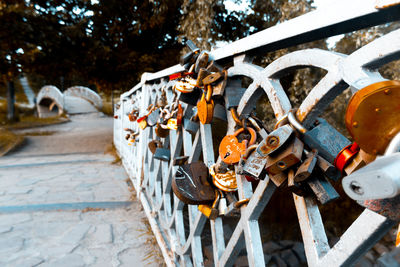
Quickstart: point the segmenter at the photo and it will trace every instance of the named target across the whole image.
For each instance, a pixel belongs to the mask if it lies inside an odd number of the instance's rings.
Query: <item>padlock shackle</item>
[[[237,125],[243,127],[243,125],[242,120],[241,122],[237,113],[237,111],[235,107],[231,107],[230,110],[231,115],[233,119]]]
[[[390,155],[392,154],[400,151],[400,132],[396,134],[396,135],[390,142],[386,149],[384,154],[385,156]]]
[[[246,130],[250,133],[251,137],[249,142],[248,145],[249,146],[253,145],[255,143],[257,136],[256,132],[253,128],[249,127],[247,127]],[[245,130],[245,128],[241,128],[239,129],[232,135],[237,136]]]
[[[205,99],[208,104],[210,102],[213,90],[211,85],[210,84],[206,86],[207,88],[206,96]]]
[[[297,119],[294,110],[290,110],[287,115],[288,115],[288,117],[289,123],[301,133],[304,134],[308,131],[307,130]]]

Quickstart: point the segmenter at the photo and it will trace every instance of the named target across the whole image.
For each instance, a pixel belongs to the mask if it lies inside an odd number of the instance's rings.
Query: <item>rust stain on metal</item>
[[[268,154],[272,151],[277,147],[279,146],[280,142],[279,137],[277,136],[268,136],[266,141],[265,144],[266,145],[261,146],[260,149],[264,154]]]

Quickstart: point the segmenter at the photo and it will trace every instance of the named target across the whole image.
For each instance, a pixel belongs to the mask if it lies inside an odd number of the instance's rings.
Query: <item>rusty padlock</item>
[[[210,72],[204,68],[201,68],[198,74],[196,82],[196,86],[198,87],[202,87],[204,86],[203,81],[203,79],[209,75],[210,75]]]
[[[237,189],[236,175],[234,171],[230,170],[224,173],[216,173],[215,170],[215,165],[214,163],[211,167],[210,165],[209,171],[212,177],[213,184],[218,188],[223,191],[228,192],[236,191]]]
[[[209,171],[206,165],[202,162],[194,162],[192,163],[186,164],[179,166],[175,174],[172,179],[172,189],[176,196],[183,202],[187,204],[197,205],[202,204],[211,204],[215,200],[217,191],[212,185],[209,181]]]
[[[225,69],[221,71],[222,75],[222,79],[216,84],[213,87],[213,97],[222,97],[224,94],[227,82],[228,77],[228,73]]]
[[[214,103],[211,97],[212,92],[212,88],[209,84],[207,87],[207,94],[203,93],[201,100],[197,103],[197,110],[199,119],[202,124],[210,124],[213,118]]]
[[[209,60],[209,52],[207,51],[201,51],[196,60],[196,61],[194,68],[194,72],[198,74],[201,68],[206,68],[207,64]]]
[[[299,167],[294,177],[294,181],[297,182],[301,182],[307,179],[311,175],[313,170],[316,165],[317,161],[317,153],[319,153],[315,150],[313,150],[313,151],[309,153],[304,161]]]
[[[162,127],[160,123],[157,123],[155,128],[155,132],[158,137],[162,138],[166,138],[169,134],[169,129],[165,128]]]
[[[243,141],[239,143],[237,136],[245,130],[244,128],[241,128],[232,135],[228,135],[223,138],[220,144],[219,149],[219,155],[222,161],[228,164],[233,164],[239,162],[241,155],[245,153],[248,145],[249,146],[253,145],[256,141],[257,135],[254,129],[250,127],[247,127],[247,131],[249,132],[251,136],[250,140],[247,145],[247,140],[243,140]]]
[[[313,174],[312,176],[305,181],[309,186],[321,204],[326,204],[339,198],[340,197],[336,190],[334,188],[324,176],[320,174],[319,176],[318,173],[315,175]]]
[[[286,143],[280,150],[275,153],[268,155],[267,158],[266,171],[271,175],[275,175],[279,173],[300,162],[302,156],[304,145],[296,136],[291,137]]]
[[[196,86],[196,80],[189,76],[187,76],[175,82],[173,89],[182,93],[189,93],[193,92]]]
[[[288,125],[284,125],[273,131],[261,142],[257,148],[257,152],[262,156],[267,156],[273,153],[283,146],[289,139],[293,133],[293,128]]]
[[[152,154],[155,154],[157,148],[162,148],[162,144],[161,141],[157,140],[153,140],[149,142],[148,147]]]

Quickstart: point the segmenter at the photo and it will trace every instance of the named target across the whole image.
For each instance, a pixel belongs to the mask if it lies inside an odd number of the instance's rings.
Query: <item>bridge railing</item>
[[[231,236],[226,235],[222,216],[210,221],[193,205],[186,205],[175,196],[171,189],[172,178],[178,168],[171,161],[155,160],[147,145],[153,139],[161,140],[170,151],[170,159],[184,155],[189,157],[189,163],[201,160],[209,167],[216,161],[211,124],[199,124],[199,131],[193,135],[183,128],[169,133],[167,138],[156,137],[154,128],[139,129],[138,124],[129,120],[128,113],[137,108],[142,116],[146,114],[148,106],[165,90],[168,102],[172,101],[174,80],[169,81],[169,75],[185,70],[179,64],[158,72],[143,74],[141,82],[123,94],[115,110],[114,131],[114,143],[140,199],[168,266],[203,266],[205,262],[204,250],[205,244],[212,244],[214,266],[232,266],[241,251],[245,250],[249,266],[265,266],[260,227],[258,219],[274,193],[278,188],[267,176],[254,187],[241,175],[237,175],[238,195],[240,199],[249,198],[249,202],[240,208],[240,218],[236,221]],[[237,112],[242,117],[251,113],[261,95],[267,96],[278,122],[292,109],[292,105],[279,80],[289,71],[309,67],[324,69],[327,73],[312,89],[300,106],[296,114],[303,125],[308,128],[336,97],[350,87],[353,93],[371,84],[385,80],[376,69],[400,57],[400,30],[395,30],[348,55],[317,49],[306,49],[287,54],[263,68],[252,63],[252,56],[296,45],[393,21],[400,19],[400,1],[389,1],[357,0],[348,2],[343,1],[329,7],[317,10],[252,35],[210,52],[210,57],[222,65],[232,65],[228,69],[228,80],[238,76],[250,78],[251,82],[240,101]],[[367,209],[355,220],[334,246],[330,247],[318,205],[314,196],[303,197],[293,194],[294,201],[309,266],[347,266],[353,264],[390,230],[396,223]],[[232,134],[236,124],[230,112],[226,112],[227,124],[227,134]],[[140,133],[134,143],[125,139],[126,127]],[[190,104],[182,104],[185,110],[193,109]]]

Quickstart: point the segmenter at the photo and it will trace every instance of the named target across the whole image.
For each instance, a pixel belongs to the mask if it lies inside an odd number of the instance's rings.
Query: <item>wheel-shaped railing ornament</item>
[[[280,189],[283,179],[307,184],[312,190],[305,194],[293,192],[293,198],[309,266],[347,266],[353,264],[390,230],[398,221],[399,204],[398,196],[384,201],[376,200],[359,202],[366,208],[331,248],[329,244],[318,203],[325,203],[311,186],[305,176],[298,176],[299,164],[281,167],[277,161],[276,166],[285,170],[285,177],[278,182],[270,169],[262,172],[256,182],[249,182],[249,178],[242,169],[243,158],[257,152],[272,157],[259,143],[272,146],[277,142],[262,126],[253,111],[262,95],[266,96],[277,123],[274,131],[282,140],[291,136],[304,143],[300,152],[301,167],[308,159],[310,165],[326,161],[329,166],[339,161],[335,157],[327,158],[324,151],[314,151],[315,147],[305,139],[316,126],[315,122],[324,123],[320,118],[328,106],[349,86],[353,94],[368,86],[386,84],[385,79],[375,70],[387,63],[400,58],[400,30],[396,30],[376,40],[348,55],[317,49],[309,49],[292,52],[277,59],[264,68],[253,64],[245,49],[240,55],[211,52],[208,61],[231,56],[234,64],[226,70],[227,78],[224,99],[215,97],[214,118],[220,119],[215,124],[196,122],[195,112],[204,112],[195,103],[199,100],[211,103],[205,91],[203,97],[192,92],[183,99],[184,93],[175,91],[176,78],[167,77],[175,73],[186,75],[181,66],[175,66],[155,74],[144,74],[141,82],[130,91],[122,95],[119,108],[115,110],[114,142],[138,195],[168,266],[203,266],[210,263],[216,266],[232,266],[244,250],[249,266],[265,266],[261,229],[259,219],[274,193]],[[216,175],[216,169],[230,154],[229,150],[225,155],[218,154],[219,139],[216,124],[226,125],[226,135],[231,136],[241,127],[257,127],[258,145],[250,146],[253,150],[241,155],[239,163],[234,163],[237,189],[234,193],[223,193],[219,191],[231,183],[219,184],[215,190],[219,202],[226,201],[236,204],[222,208],[183,203],[182,196],[173,192],[173,183],[190,175],[190,168],[181,168],[196,162],[201,162]],[[280,80],[289,72],[308,67],[323,69],[326,73],[295,110]],[[347,165],[355,158],[358,151],[364,151],[366,147],[362,142],[348,146],[348,150],[336,151],[343,155],[339,165],[344,176],[362,169],[362,165],[357,166]],[[246,89],[234,105],[225,97],[232,86],[237,86],[243,76],[252,81]],[[132,133],[139,133],[133,144],[124,138],[127,130]],[[177,103],[181,104],[182,113],[181,124],[177,126]],[[129,116],[134,109],[138,109],[138,121],[132,121]],[[229,221],[232,230],[231,234],[225,227],[230,215],[235,219]],[[147,127],[139,123],[139,119],[146,119],[150,123]],[[191,181],[200,192],[204,184]],[[347,20],[357,28],[357,17]],[[342,144],[349,140],[340,137],[336,142]],[[378,7],[378,11],[367,11],[371,16],[383,9]],[[352,181],[346,184],[345,177],[343,184],[349,190]],[[397,15],[398,8],[389,8],[392,12]],[[385,179],[398,179],[389,174]],[[153,123],[151,117],[155,117],[157,123]],[[235,51],[241,50],[238,43]],[[227,199],[233,195],[236,200]],[[268,43],[259,46],[268,47]],[[206,251],[211,246],[212,252]]]

